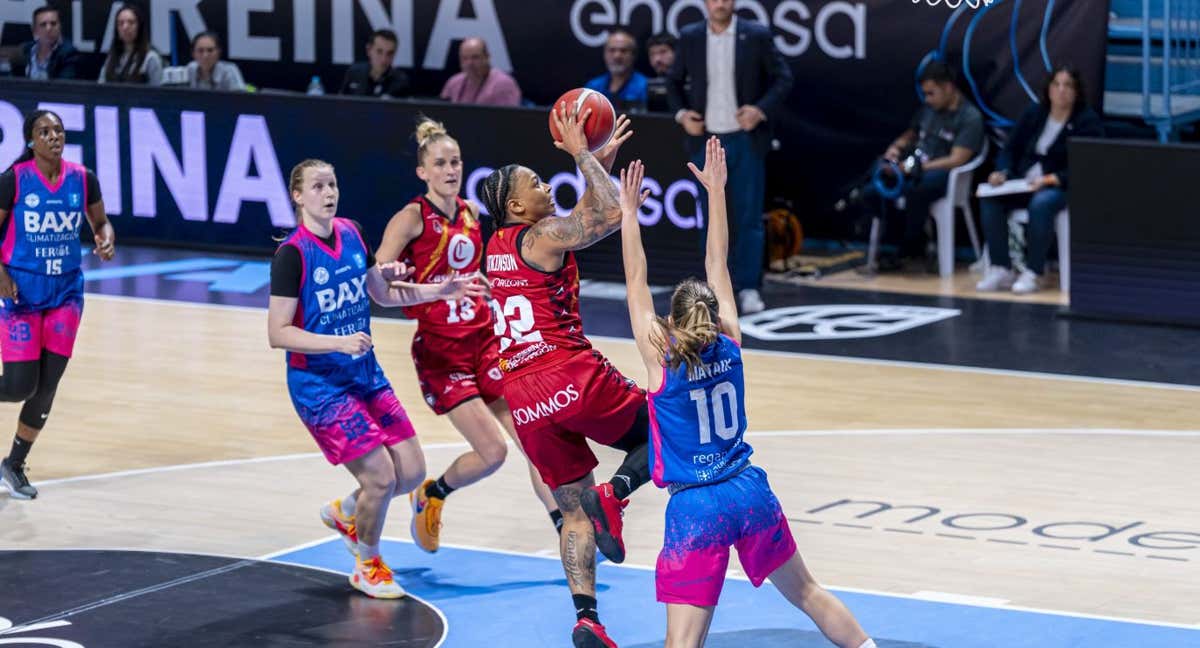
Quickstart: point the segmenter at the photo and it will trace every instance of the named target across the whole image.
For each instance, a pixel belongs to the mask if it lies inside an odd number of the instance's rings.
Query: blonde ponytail
[[[691,278],[679,284],[672,298],[671,317],[660,319],[656,334],[656,342],[663,351],[663,364],[673,371],[685,364],[689,372],[703,364],[700,355],[705,348],[717,340],[720,334],[717,300],[711,288],[704,282]]]

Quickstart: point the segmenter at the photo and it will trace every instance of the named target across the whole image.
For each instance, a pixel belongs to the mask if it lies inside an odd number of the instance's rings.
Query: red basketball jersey
[[[416,268],[411,280],[416,283],[441,283],[453,272],[468,274],[479,270],[482,254],[482,236],[478,219],[473,215],[467,202],[456,196],[456,215],[446,216],[422,195],[410,201],[420,206],[423,229],[421,235],[411,241],[399,257]],[[491,315],[484,297],[443,300],[405,307],[403,312],[410,318],[417,319],[422,328],[433,327],[439,335],[454,337],[467,335],[481,327],[491,324]]]
[[[520,240],[530,225],[500,227],[488,242],[486,273],[493,286],[493,308],[496,312],[495,331],[500,340],[501,369],[509,376],[520,374],[555,357],[561,358],[592,347],[584,335],[579,310],[579,272],[573,253],[566,252],[563,266],[555,272],[544,272],[530,267],[520,256]]]

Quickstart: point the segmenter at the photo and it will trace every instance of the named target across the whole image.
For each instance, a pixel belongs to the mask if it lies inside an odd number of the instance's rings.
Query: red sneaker
[[[622,563],[625,557],[625,550],[622,537],[623,523],[623,509],[628,505],[629,500],[617,500],[611,484],[604,483],[585,490],[581,497],[581,505],[584,512],[593,523],[595,530],[595,539],[597,547],[605,557],[614,563]]]
[[[572,637],[574,648],[618,648],[617,644],[607,635],[604,626],[597,622],[585,618],[579,620],[573,630]]]

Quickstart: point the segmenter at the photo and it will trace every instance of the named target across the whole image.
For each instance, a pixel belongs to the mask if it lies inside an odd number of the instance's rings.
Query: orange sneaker
[[[434,480],[426,480],[423,484],[409,494],[410,503],[412,510],[411,532],[416,546],[429,553],[433,553],[437,551],[440,545],[441,514],[444,500],[440,498],[426,496],[426,488]]]
[[[341,507],[341,499],[336,499],[320,508],[320,517],[325,526],[337,532],[345,544],[349,552],[357,558],[358,554],[358,540],[354,517],[345,515]]]
[[[393,599],[404,597],[406,593],[395,581],[391,569],[385,564],[380,556],[364,561],[356,560],[356,566],[349,578],[350,585],[372,598]]]

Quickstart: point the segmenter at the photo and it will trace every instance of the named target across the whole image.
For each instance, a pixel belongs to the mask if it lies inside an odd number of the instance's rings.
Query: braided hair
[[[516,164],[509,164],[492,172],[484,181],[482,200],[485,208],[497,226],[504,225],[507,220],[507,203],[514,184],[516,171],[521,167]]]

